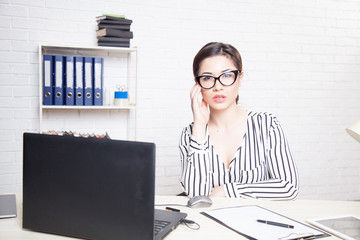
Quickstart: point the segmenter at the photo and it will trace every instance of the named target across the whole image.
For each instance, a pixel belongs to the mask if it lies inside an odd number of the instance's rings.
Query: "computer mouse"
[[[205,196],[195,196],[191,198],[190,198],[187,203],[187,206],[192,208],[199,207],[210,207],[212,205],[212,201],[209,197]]]

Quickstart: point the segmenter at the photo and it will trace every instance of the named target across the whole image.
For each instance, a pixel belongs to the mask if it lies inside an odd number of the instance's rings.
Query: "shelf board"
[[[121,54],[135,52],[137,51],[137,47],[124,48],[118,47],[114,47],[92,46],[81,46],[61,45],[40,45],[40,46],[42,50],[42,54],[69,54],[90,55],[95,53],[96,54],[100,55]]]
[[[112,105],[106,106],[108,105],[102,106],[68,106],[60,105],[62,106],[52,105],[46,106],[48,105],[43,105],[40,107],[44,110],[50,109],[54,109],[73,110],[126,110],[135,109],[135,105],[125,106],[116,106]]]

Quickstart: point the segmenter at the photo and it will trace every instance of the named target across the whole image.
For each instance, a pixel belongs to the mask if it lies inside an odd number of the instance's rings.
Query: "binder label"
[[[45,86],[47,87],[51,87],[51,73],[52,75],[50,65],[51,62],[49,61],[45,61],[44,63],[45,67],[44,65],[44,70],[45,74],[44,72]]]
[[[91,65],[90,63],[86,63],[85,66],[85,77],[86,75],[85,80],[86,81],[85,86],[86,88],[90,88],[91,84],[92,86],[91,81]]]
[[[82,88],[83,86],[82,80],[83,78],[83,74],[81,70],[82,66],[82,62],[76,62],[76,84],[78,88]]]
[[[62,68],[62,62],[60,61],[56,61],[56,87],[62,88],[63,87],[62,84],[62,75],[63,77]]]
[[[67,71],[66,75],[67,73],[67,78],[69,79],[73,79],[73,62],[67,62]],[[73,80],[71,81],[67,81],[67,87],[69,88],[73,88],[74,81]]]
[[[95,89],[101,89],[102,85],[101,87],[101,63],[96,63],[95,66]]]

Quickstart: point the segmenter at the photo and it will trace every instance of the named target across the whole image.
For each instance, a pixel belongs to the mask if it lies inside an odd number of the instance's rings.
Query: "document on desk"
[[[9,194],[5,195],[0,195],[0,219],[3,218],[10,218],[15,217],[17,216],[16,201],[16,195],[14,194]]]
[[[285,240],[313,238],[329,236],[328,234],[279,214],[256,205],[251,205],[249,206],[245,206],[233,207],[210,210],[201,213],[206,216],[231,229],[249,239],[256,240]],[[262,221],[262,220],[271,221],[267,224]],[[279,223],[276,225],[272,224],[274,223]]]

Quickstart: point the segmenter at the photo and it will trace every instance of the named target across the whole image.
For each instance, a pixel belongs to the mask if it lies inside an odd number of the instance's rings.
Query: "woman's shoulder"
[[[193,124],[195,123],[192,122],[186,126],[182,129],[182,134],[186,134],[191,135],[192,133]]]
[[[272,113],[266,112],[249,112],[249,117],[251,117],[254,124],[254,122],[256,122],[260,125],[264,125],[264,124],[269,127],[270,131],[272,129],[277,129],[282,128],[282,125],[279,120],[277,116]]]
[[[183,127],[182,131],[183,133],[187,133],[191,134],[192,130],[193,122],[187,125],[188,126]]]
[[[252,111],[248,111],[248,117],[258,119],[267,119],[271,120],[272,118],[276,118],[275,117],[272,113],[268,112],[262,112]]]
[[[277,127],[279,124],[279,122],[277,118],[273,113],[269,112],[263,112],[249,111],[248,114],[248,118],[254,125],[255,123],[258,125],[265,125],[271,127]]]

